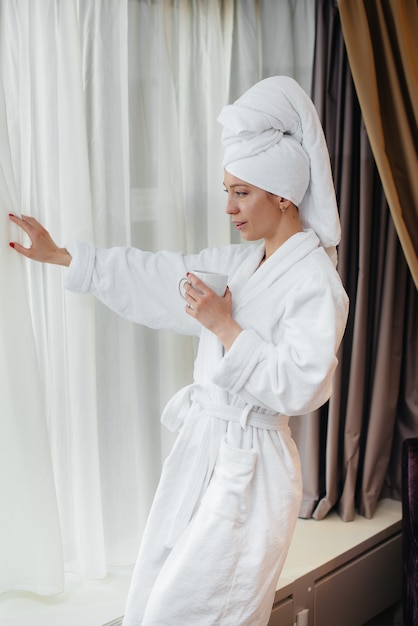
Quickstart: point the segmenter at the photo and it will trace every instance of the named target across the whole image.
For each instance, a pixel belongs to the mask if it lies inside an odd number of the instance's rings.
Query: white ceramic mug
[[[192,275],[193,274],[203,282],[219,296],[224,296],[227,287],[228,279],[228,275],[223,274],[215,272],[206,271],[202,270],[191,270]],[[191,284],[187,278],[184,277],[180,279],[178,285],[178,289],[181,296],[185,298],[184,292],[182,290],[183,285],[187,283]]]

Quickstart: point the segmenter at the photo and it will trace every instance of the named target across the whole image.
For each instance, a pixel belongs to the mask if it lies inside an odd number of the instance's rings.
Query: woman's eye
[[[248,196],[248,192],[245,191],[231,190],[231,193],[234,192],[237,197],[241,198],[246,196],[247,194]],[[224,188],[223,191],[228,194],[229,194],[230,190]]]

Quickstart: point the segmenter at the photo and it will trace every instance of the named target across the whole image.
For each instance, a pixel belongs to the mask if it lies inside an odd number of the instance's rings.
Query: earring
[[[282,213],[285,213],[290,204],[287,198],[281,197],[280,200],[280,209]]]

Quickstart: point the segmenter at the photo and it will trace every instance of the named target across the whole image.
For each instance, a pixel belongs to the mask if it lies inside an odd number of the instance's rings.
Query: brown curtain
[[[369,138],[396,229],[415,283],[418,288],[418,161],[417,157],[418,133],[417,129],[418,111],[418,9],[416,0],[339,0],[338,4],[343,33],[352,73]]]
[[[364,123],[352,77],[342,34],[337,2],[332,0],[316,0],[316,37],[312,95],[322,122],[329,147],[341,219],[343,236],[339,249],[339,270],[350,298],[350,313],[347,329],[339,355],[339,366],[335,377],[333,394],[328,404],[315,414],[292,419],[291,427],[301,454],[304,482],[304,499],[300,516],[321,519],[335,507],[345,521],[352,520],[356,511],[371,518],[381,497],[400,498],[400,444],[404,438],[418,432],[418,295],[389,210]]]

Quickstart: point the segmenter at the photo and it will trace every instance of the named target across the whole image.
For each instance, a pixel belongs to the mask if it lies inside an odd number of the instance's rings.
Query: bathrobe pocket
[[[250,488],[255,468],[257,453],[253,450],[245,450],[231,446],[226,440],[226,434],[221,442],[218,459],[216,463],[212,479],[202,500],[202,507],[214,514],[237,523],[243,523],[247,516]]]

